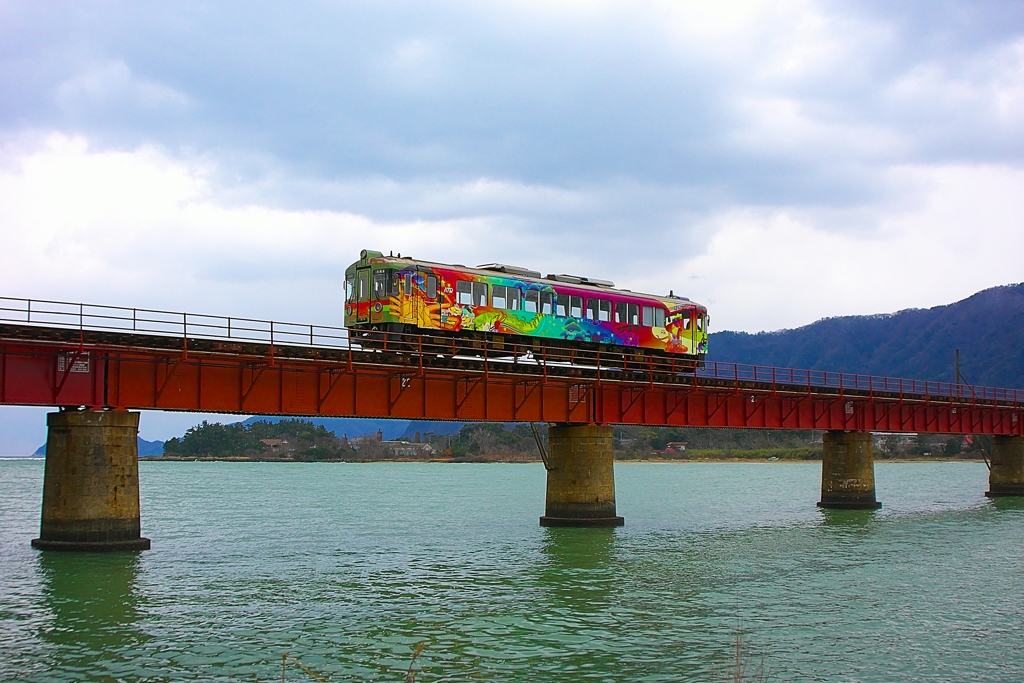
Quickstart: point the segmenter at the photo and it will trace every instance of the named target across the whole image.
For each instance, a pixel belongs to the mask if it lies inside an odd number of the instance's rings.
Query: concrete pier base
[[[821,508],[842,509],[879,509],[882,503],[876,501],[873,464],[872,436],[868,433],[829,431],[824,434],[823,449],[821,499],[817,504]]]
[[[610,527],[624,525],[624,519],[616,514],[613,455],[612,450],[613,436],[612,427],[591,425],[581,426],[549,426],[548,464],[545,515],[540,518],[541,527]]]
[[[989,481],[989,491],[984,494],[988,497],[999,497],[1024,496],[1024,437],[1016,436],[993,436],[992,441],[992,452]]]
[[[137,441],[139,414],[122,411],[64,411],[47,415],[48,429],[40,537],[32,541],[32,547],[43,550],[92,551],[140,550],[150,549],[150,539],[141,537]]]

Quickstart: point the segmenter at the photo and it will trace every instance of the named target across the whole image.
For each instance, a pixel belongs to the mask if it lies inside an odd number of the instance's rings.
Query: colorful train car
[[[639,349],[671,354],[682,354],[702,360],[706,352],[708,319],[706,307],[672,294],[662,297],[615,288],[612,282],[567,275],[542,275],[538,272],[497,263],[473,267],[440,264],[363,250],[359,261],[346,268],[345,325],[359,337],[381,332],[424,333],[428,331],[472,339],[492,338],[505,343],[522,339],[556,348],[599,345]]]

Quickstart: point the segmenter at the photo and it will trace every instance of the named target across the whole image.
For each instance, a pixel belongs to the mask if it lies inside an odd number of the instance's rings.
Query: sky
[[[878,313],[950,303],[987,287],[1024,281],[1024,4],[1017,2],[788,2],[338,2],[276,3],[16,2],[0,2],[0,296],[40,298],[340,325],[342,273],[363,248],[469,265],[495,261],[607,279],[634,290],[681,294],[708,305],[712,329],[758,331],[800,326],[828,316]],[[143,437],[166,439],[197,416],[151,416],[144,421]],[[8,443],[34,416],[33,409],[2,409],[0,423]]]

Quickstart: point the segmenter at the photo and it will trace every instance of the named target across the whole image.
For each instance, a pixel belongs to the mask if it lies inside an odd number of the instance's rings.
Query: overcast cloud
[[[543,270],[609,278],[632,289],[681,292],[710,306],[713,329],[761,330],[804,325],[824,316],[883,312],[951,302],[986,287],[1024,280],[1024,5],[1017,2],[567,2],[179,3],[3,1],[0,15],[0,294],[339,324],[342,271],[364,247],[459,263],[512,262]]]

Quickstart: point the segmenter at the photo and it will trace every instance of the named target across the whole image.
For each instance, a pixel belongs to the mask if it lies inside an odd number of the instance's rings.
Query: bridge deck
[[[1022,435],[1023,391],[874,376],[711,362],[696,370],[687,360],[617,351],[557,350],[492,341],[471,342],[444,337],[386,335],[367,349],[341,328],[0,298],[0,404],[103,407],[303,416],[339,416],[472,421],[525,421],[905,432]]]

